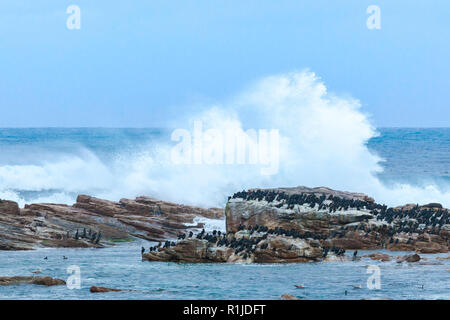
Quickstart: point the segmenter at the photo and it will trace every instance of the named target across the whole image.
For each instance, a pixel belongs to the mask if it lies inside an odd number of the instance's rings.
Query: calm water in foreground
[[[394,261],[388,262],[380,262],[367,259],[354,262],[337,262],[290,264],[197,264],[153,263],[141,261],[140,252],[141,242],[137,242],[104,249],[41,249],[33,251],[4,251],[0,252],[0,275],[32,275],[32,271],[40,269],[42,274],[67,280],[70,275],[66,269],[71,265],[78,265],[81,270],[81,289],[70,290],[65,286],[44,287],[26,284],[0,287],[0,299],[278,299],[282,294],[287,293],[306,299],[352,299],[377,298],[408,299],[450,299],[450,261],[441,259],[442,265],[398,264]],[[378,265],[381,271],[381,290],[369,290],[366,285],[369,275],[366,270],[368,265]],[[89,289],[92,285],[134,290],[126,292],[98,293],[90,293]],[[440,256],[445,257],[449,254],[423,255],[429,262],[437,262],[436,257]],[[294,284],[304,284],[306,289],[295,289]],[[362,289],[354,289],[353,286],[362,284]],[[405,254],[386,252],[393,255]],[[63,260],[64,254],[69,259]],[[46,255],[49,260],[43,260]]]

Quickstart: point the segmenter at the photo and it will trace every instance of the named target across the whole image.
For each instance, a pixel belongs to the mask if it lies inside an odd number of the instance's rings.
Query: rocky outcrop
[[[161,248],[155,248],[151,251],[142,255],[143,260],[152,261],[163,261],[197,263],[224,263],[228,262],[261,263],[279,263],[298,262],[319,261],[323,256],[323,250],[320,246],[319,242],[314,240],[296,239],[289,237],[269,234],[263,230],[241,230],[235,233],[230,233],[223,235],[212,235],[201,233],[194,238],[190,238],[180,241],[173,246],[168,246]]]
[[[412,263],[417,262],[421,260],[421,257],[417,254],[410,254],[408,255],[402,256],[398,258],[396,262],[399,263],[405,262]]]
[[[290,294],[283,294],[282,296],[281,294],[281,299],[284,300],[301,300],[301,299]]]
[[[416,251],[420,253],[427,253],[448,252],[449,248],[450,212],[438,204],[430,204],[422,206],[414,205],[406,205],[401,207],[391,208],[374,202],[372,198],[359,193],[340,192],[326,188],[316,188],[296,187],[298,188],[256,189],[239,192],[230,197],[225,209],[227,230],[233,232],[243,227],[262,225],[272,229],[283,229],[282,233],[293,234],[301,238],[310,238],[319,240],[323,247],[336,247],[346,249],[386,249],[394,251]]]
[[[20,213],[19,207],[17,203],[12,201],[5,200],[1,200],[0,198],[0,212],[1,212],[6,215],[10,215],[14,216],[15,215],[19,215]]]
[[[139,197],[134,200],[122,199],[118,202],[103,200],[81,194],[73,206],[57,204],[34,204],[26,205],[24,209],[19,209],[17,203],[4,200],[0,201],[0,250],[24,250],[39,247],[76,247],[80,248],[95,247],[101,247],[123,241],[129,241],[134,237],[155,241],[161,241],[174,238],[195,228],[202,228],[203,224],[193,222],[196,217],[218,219],[223,217],[223,209],[209,209],[175,204],[146,197]]]
[[[133,200],[123,199],[117,202],[104,200],[81,194],[73,206],[53,204],[31,204],[20,210],[14,202],[4,200],[0,202],[0,249],[9,250],[42,247],[102,247],[120,241],[127,241],[135,237],[160,242],[158,246],[153,247],[141,257],[149,261],[204,262],[244,262],[275,263],[321,261],[346,261],[345,250],[387,249],[393,251],[415,251],[419,253],[449,252],[450,222],[449,210],[436,203],[421,206],[413,204],[392,208],[377,203],[371,198],[363,194],[338,191],[323,187],[315,188],[299,187],[295,188],[260,189],[238,192],[229,198],[224,211],[220,209],[205,209],[197,207],[180,205],[147,197],[139,197]],[[226,233],[197,233],[203,226],[196,218],[221,219],[225,211]],[[369,257],[384,261],[386,257]]]
[[[66,283],[64,280],[50,277],[48,276],[14,276],[10,277],[0,277],[0,285],[11,285],[26,284],[30,284],[48,286],[65,285]]]
[[[386,254],[380,253],[373,253],[363,257],[368,257],[373,260],[378,260],[384,262],[391,261],[392,257]]]
[[[393,251],[415,251],[424,253],[447,252],[449,247],[447,232],[450,221],[449,211],[436,204],[430,204],[425,206],[409,205],[403,207],[391,208],[377,203],[371,198],[363,194],[336,191],[326,188],[313,188],[300,187],[263,190],[259,189],[239,192],[230,197],[225,209],[227,234],[208,234],[203,232],[178,242],[166,242],[164,247],[150,247],[150,252],[143,254],[143,259],[151,261],[197,262],[241,262],[274,263],[320,261],[339,261],[358,260],[357,251],[353,257],[345,256],[345,250],[372,249],[387,249]],[[381,254],[374,254],[367,256],[374,260],[389,261],[392,257]],[[412,262],[418,255],[403,258],[408,262]]]

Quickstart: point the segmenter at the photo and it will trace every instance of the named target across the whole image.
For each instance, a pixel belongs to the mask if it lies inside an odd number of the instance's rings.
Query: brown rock
[[[218,263],[226,263],[233,253],[234,249],[223,247],[218,247],[214,246],[207,241],[193,238],[188,238],[190,239],[183,240],[177,243],[176,247],[167,248],[163,248],[158,252],[152,252],[144,253],[142,257],[143,260],[154,261],[160,261],[194,263],[209,263],[213,262]]]
[[[159,251],[154,251],[143,254],[142,259],[149,261],[183,262],[192,263],[224,263],[228,262],[232,263],[239,262],[274,263],[282,263],[301,262],[318,261],[322,255],[322,249],[318,241],[311,240],[297,239],[281,236],[276,236],[272,235],[264,240],[260,241],[252,253],[244,252],[235,253],[235,249],[224,246],[218,246],[203,239],[190,238],[178,242],[175,247],[165,248],[160,248]],[[233,237],[237,239],[245,238],[250,239],[256,235],[251,236],[247,231],[241,231],[235,234],[229,233],[227,236],[229,240]]]
[[[378,260],[384,262],[390,261],[392,257],[386,254],[378,253],[373,253],[365,256],[363,257],[368,257],[373,260]]]
[[[121,241],[130,241],[135,237],[153,241],[162,241],[175,238],[182,233],[187,234],[193,228],[203,228],[202,224],[193,225],[195,217],[218,218],[223,216],[223,210],[202,208],[175,204],[146,197],[139,197],[134,200],[123,199],[118,202],[104,200],[85,195],[79,195],[76,203],[72,206],[60,204],[34,204],[26,205],[24,209],[19,209],[16,203],[4,200],[0,201],[0,250],[25,250],[40,247],[47,247],[100,248]],[[97,234],[101,233],[101,237],[98,241],[87,234],[83,239],[83,229]],[[78,229],[78,239],[75,239],[75,234]]]
[[[358,249],[365,250],[386,249],[394,251],[415,251],[421,253],[428,253],[449,252],[449,244],[446,239],[450,236],[450,225],[444,224],[438,229],[427,226],[425,231],[418,229],[406,232],[403,228],[397,228],[401,225],[405,226],[408,218],[407,214],[412,210],[420,214],[424,211],[434,210],[444,221],[448,221],[449,211],[438,204],[432,204],[422,207],[415,204],[409,204],[401,207],[391,208],[375,203],[374,200],[362,194],[337,191],[326,188],[314,188],[298,187],[296,188],[260,189],[252,189],[245,193],[240,192],[230,197],[225,209],[226,219],[226,227],[228,232],[236,232],[241,224],[245,227],[262,225],[271,229],[280,228],[287,230],[293,230],[301,235],[308,234],[325,238],[320,242],[322,246],[354,250]],[[411,218],[407,225],[414,225],[417,221]],[[310,196],[315,195],[314,201],[308,202]],[[393,211],[397,214],[392,218]],[[379,220],[379,214],[384,218]],[[298,203],[301,198],[303,204]]]
[[[32,284],[50,286],[61,285],[65,285],[66,283],[64,280],[60,279],[53,278],[48,276],[44,276],[42,277],[34,277],[32,281],[31,282]]]
[[[117,289],[104,287],[96,286],[91,286],[90,288],[90,292],[93,293],[97,293],[114,292],[118,292],[122,291],[121,289]]]
[[[410,255],[405,255],[400,257],[397,259],[397,263],[407,262],[412,263],[417,262],[421,260],[421,257],[417,254],[408,254]]]
[[[284,300],[301,300],[301,299],[290,294],[283,294],[282,296],[281,294],[281,299]]]
[[[14,276],[12,277],[0,277],[0,285],[15,285],[24,283],[26,284],[30,284],[50,286],[61,285],[65,285],[66,283],[65,281],[60,279],[54,278],[47,276]]]
[[[14,215],[18,215],[20,214],[20,210],[18,205],[16,202],[5,200],[1,200],[0,198],[0,214]]]

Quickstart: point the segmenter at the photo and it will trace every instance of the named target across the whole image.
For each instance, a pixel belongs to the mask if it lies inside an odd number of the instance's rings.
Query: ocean
[[[336,149],[333,157],[322,156],[324,144],[317,152],[316,145],[304,147],[298,159],[312,164],[317,158],[321,167],[296,167],[282,155],[278,175],[262,177],[245,166],[178,166],[168,162],[167,154],[174,143],[170,138],[172,130],[165,129],[42,128],[38,129],[0,129],[0,198],[17,201],[21,205],[37,202],[73,203],[77,195],[83,193],[111,200],[142,195],[152,196],[165,200],[205,206],[223,206],[228,195],[245,188],[254,187],[305,185],[311,187],[323,185],[343,190],[368,193],[378,202],[396,205],[407,203],[439,202],[450,208],[450,128],[429,129],[417,128],[379,128],[375,134],[351,150],[344,148]],[[382,263],[365,259],[355,262],[336,262],[278,265],[238,264],[234,265],[158,263],[141,262],[140,247],[151,245],[138,241],[103,249],[42,249],[26,252],[0,251],[0,276],[31,275],[32,270],[41,269],[43,274],[66,279],[70,276],[66,269],[71,265],[79,266],[81,271],[81,289],[71,290],[64,286],[45,287],[25,285],[0,287],[0,298],[6,299],[276,299],[286,292],[305,299],[353,299],[374,298],[411,299],[450,299],[449,260],[436,265],[407,265],[390,262]],[[368,264],[381,267],[381,290],[370,290],[365,285],[368,277],[367,269]],[[92,294],[88,288],[93,285],[132,290],[114,293]],[[430,262],[443,255],[422,255]],[[294,284],[304,284],[306,289],[295,289]],[[369,159],[366,167],[360,159]],[[363,284],[359,291],[352,286]]]

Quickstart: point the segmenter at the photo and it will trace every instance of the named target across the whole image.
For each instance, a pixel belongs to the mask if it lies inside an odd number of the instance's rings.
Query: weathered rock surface
[[[398,258],[396,262],[398,263],[407,262],[412,263],[417,262],[421,260],[421,257],[417,254],[410,254],[408,255],[402,256]]]
[[[134,200],[122,199],[118,202],[103,200],[81,194],[73,206],[53,204],[31,204],[20,210],[14,202],[4,200],[0,202],[0,249],[6,250],[42,247],[100,247],[137,237],[161,243],[142,255],[143,260],[202,263],[213,262],[217,263],[238,262],[275,263],[321,261],[348,261],[350,256],[345,256],[345,250],[358,250],[385,249],[393,251],[415,251],[419,253],[449,252],[450,222],[449,210],[438,204],[418,205],[413,204],[392,208],[377,203],[371,198],[363,194],[337,191],[326,188],[299,188],[257,189],[235,193],[228,201],[225,209],[206,209],[161,201],[146,197],[139,197]],[[222,218],[225,211],[226,233],[196,233],[190,232],[203,228],[202,224],[194,222],[196,217],[211,218]],[[381,255],[373,255],[368,258],[385,261],[391,257]],[[171,241],[178,237],[179,242]]]
[[[237,193],[230,197],[225,209],[227,235],[201,233],[175,243],[166,242],[163,248],[155,247],[143,255],[143,260],[156,261],[199,262],[242,262],[275,263],[319,261],[349,261],[349,257],[344,255],[345,250],[370,249],[379,249],[415,251],[425,253],[448,252],[449,244],[447,231],[450,221],[449,211],[436,204],[430,204],[425,206],[411,205],[393,208],[375,203],[373,199],[363,194],[336,191],[326,188],[313,188],[300,187],[263,190],[257,189]],[[367,257],[376,260],[389,261],[392,257],[381,254],[372,254]],[[410,263],[419,256],[404,257]],[[360,259],[355,251],[354,261]]]
[[[241,230],[235,233],[229,233],[225,235],[205,235],[179,241],[176,245],[163,248],[155,248],[156,250],[143,254],[143,260],[154,261],[164,261],[198,263],[212,263],[241,262],[249,263],[253,262],[258,263],[276,263],[299,262],[318,261],[322,258],[323,250],[317,240],[295,239],[287,236],[271,235],[266,232],[258,231]]]
[[[50,277],[48,276],[13,276],[11,277],[0,277],[0,285],[8,285],[27,284],[31,284],[49,286],[61,285],[65,285],[66,283],[64,280]]]
[[[176,238],[178,234],[188,232],[193,228],[200,228],[204,225],[194,223],[194,217],[215,218],[223,218],[223,209],[205,209],[197,207],[181,205],[145,197],[139,197],[134,200],[122,199],[118,202],[108,201],[84,195],[80,195],[73,206],[57,204],[36,204],[26,205],[24,209],[19,209],[17,203],[4,200],[0,201],[0,250],[24,250],[39,247],[102,247],[118,241],[128,241],[135,237],[156,241],[161,241],[172,238]]]
[[[1,200],[0,198],[0,212],[1,212],[8,215],[19,215],[20,213],[19,207],[17,203],[12,201],[5,200]]]
[[[90,292],[93,293],[98,293],[115,292],[120,292],[123,290],[119,289],[109,288],[105,287],[95,286],[91,286],[90,288]]]
[[[235,232],[241,226],[263,225],[273,229],[277,227],[289,233],[294,233],[303,238],[311,238],[319,240],[324,247],[337,247],[345,249],[386,249],[394,251],[416,251],[420,253],[449,252],[450,222],[450,211],[437,204],[431,204],[420,206],[411,204],[394,208],[375,203],[373,199],[360,193],[341,192],[325,188],[314,188],[298,187],[296,188],[264,189],[255,189],[247,191],[239,192],[230,197],[225,210],[227,231]]]
[[[283,294],[282,296],[281,294],[281,299],[284,300],[301,300],[301,299],[290,294]]]
[[[373,260],[378,260],[384,262],[391,261],[392,257],[386,254],[380,253],[373,253],[363,257],[368,257]]]

